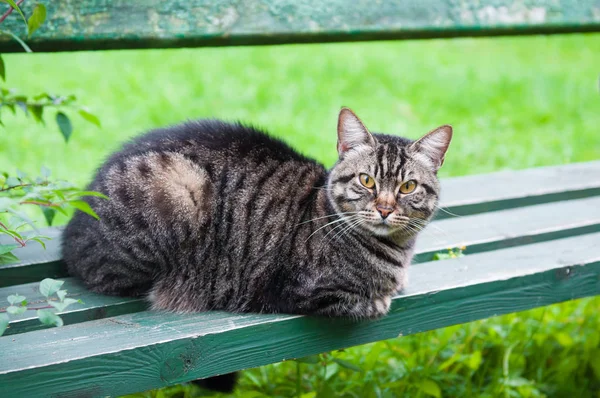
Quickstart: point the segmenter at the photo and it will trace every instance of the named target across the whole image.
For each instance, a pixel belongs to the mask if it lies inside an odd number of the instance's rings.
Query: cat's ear
[[[443,165],[445,154],[450,144],[452,137],[452,127],[448,125],[444,125],[435,129],[413,143],[410,148],[414,152],[425,156],[432,166],[434,171],[436,171]]]
[[[337,149],[340,156],[347,151],[362,146],[375,146],[375,140],[359,118],[348,108],[342,108],[339,114],[337,131],[338,129],[338,136]]]

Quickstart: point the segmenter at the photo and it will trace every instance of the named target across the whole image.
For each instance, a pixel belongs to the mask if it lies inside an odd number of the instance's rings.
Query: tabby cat
[[[451,126],[439,127],[417,141],[387,135],[371,134],[352,110],[343,107],[338,118],[338,161],[330,170],[255,128],[213,120],[201,120],[152,131],[128,143],[101,166],[89,188],[106,194],[110,200],[92,197],[87,201],[100,217],[99,221],[80,212],[76,213],[64,232],[63,254],[70,273],[83,281],[91,290],[105,294],[147,297],[153,309],[183,312],[218,310],[237,312],[285,313],[343,317],[359,319],[380,317],[388,312],[392,296],[404,286],[417,234],[431,218],[437,205],[440,188],[436,174],[443,161],[452,136]]]

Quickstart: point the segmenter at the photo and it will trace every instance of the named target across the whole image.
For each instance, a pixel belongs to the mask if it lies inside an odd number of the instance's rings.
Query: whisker
[[[359,217],[355,215],[354,216],[346,217],[347,218],[342,217],[342,218],[332,221],[320,227],[311,233],[305,241],[306,242],[314,235],[320,230],[328,226],[345,221],[352,220],[355,218],[353,217]],[[337,227],[337,226],[333,228],[334,231]]]
[[[299,223],[294,226],[296,226],[311,222],[317,220],[325,218],[330,218],[330,217],[346,215],[351,214],[356,214],[360,212],[356,211],[354,212],[342,212],[315,218],[305,221]]]
[[[440,206],[436,205],[434,205],[437,209],[442,211],[447,214],[454,217],[464,217],[460,215],[458,215],[449,211],[445,209]]]

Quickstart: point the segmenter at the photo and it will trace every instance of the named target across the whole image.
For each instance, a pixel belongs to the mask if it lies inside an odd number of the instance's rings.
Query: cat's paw
[[[389,311],[391,303],[391,297],[387,296],[382,298],[377,298],[373,301],[371,306],[370,317],[377,318],[386,315]]]

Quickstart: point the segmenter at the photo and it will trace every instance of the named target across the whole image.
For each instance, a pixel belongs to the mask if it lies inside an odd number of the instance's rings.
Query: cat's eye
[[[373,178],[366,174],[363,173],[359,175],[359,177],[360,183],[365,187],[371,189],[369,188],[373,188],[375,185],[375,181]]]
[[[413,192],[416,188],[417,184],[414,180],[409,180],[401,185],[400,188],[400,192],[403,194],[409,194]]]

